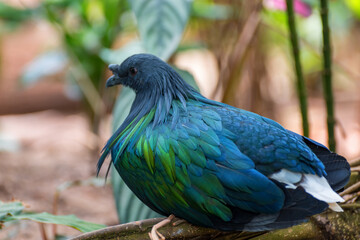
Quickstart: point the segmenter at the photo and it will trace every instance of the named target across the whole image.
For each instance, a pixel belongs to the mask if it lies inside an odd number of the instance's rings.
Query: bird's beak
[[[110,77],[106,82],[106,87],[108,87],[106,88],[111,87],[115,85],[119,84],[119,78],[114,75]]]
[[[119,69],[119,65],[115,64],[110,64],[108,68],[112,71],[114,75],[109,78],[106,82],[106,87],[110,87],[115,85],[120,84]]]

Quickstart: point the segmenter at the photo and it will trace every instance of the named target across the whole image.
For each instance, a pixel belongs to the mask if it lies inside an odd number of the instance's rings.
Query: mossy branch
[[[249,239],[265,233],[263,232],[254,233],[246,232],[224,232],[209,228],[200,227],[184,222],[180,224],[175,223],[180,219],[175,219],[169,224],[159,229],[159,232],[168,240],[175,240],[180,239],[184,240],[189,239],[206,240],[217,239],[221,240],[232,239]],[[123,224],[106,228],[92,232],[83,234],[71,239],[72,240],[115,240],[120,239],[124,240],[141,239],[150,239],[149,236],[152,226],[164,220],[166,218],[153,218],[155,219],[150,219]]]
[[[282,239],[345,239],[357,239],[360,235],[360,204],[346,204],[342,206],[345,212],[341,213],[327,211],[311,218],[309,222],[289,228],[268,232],[260,232],[256,233],[244,232],[224,232],[212,229],[195,226],[186,222],[180,224],[176,224],[177,219],[173,220],[171,224],[162,227],[159,231],[167,240],[206,239],[216,239],[220,240],[231,239],[275,240]],[[165,219],[163,218],[156,218],[109,227],[92,232],[79,235],[71,240],[109,240],[122,239],[126,240],[137,239],[149,239],[149,233],[153,225]]]

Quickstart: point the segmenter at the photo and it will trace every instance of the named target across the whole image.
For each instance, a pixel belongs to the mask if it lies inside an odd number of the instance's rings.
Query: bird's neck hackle
[[[165,122],[173,105],[174,100],[181,103],[182,108],[186,111],[186,101],[189,99],[196,99],[202,96],[182,79],[179,74],[173,70],[165,74],[153,74],[152,77],[156,78],[152,81],[154,85],[149,89],[143,89],[136,92],[136,96],[131,108],[130,112],[126,119],[108,141],[104,148],[98,163],[98,173],[107,156],[115,145],[121,144],[120,148],[124,148],[127,144],[126,140],[130,135],[133,137],[135,133],[137,134],[150,124],[154,127]],[[113,156],[112,162],[118,158],[122,151],[118,151],[117,157]],[[163,81],[158,81],[159,78]]]

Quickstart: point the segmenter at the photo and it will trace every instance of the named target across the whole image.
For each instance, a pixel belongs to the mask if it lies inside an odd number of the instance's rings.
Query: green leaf
[[[351,17],[351,12],[346,5],[346,1],[329,1],[329,12],[331,13],[329,16],[329,26],[332,32],[336,33],[337,36],[342,36],[340,35],[346,36],[346,35],[351,28],[352,24],[353,23],[355,19]]]
[[[358,18],[360,19],[360,1],[358,0],[345,0],[345,2],[348,7],[357,17]]]
[[[192,1],[188,0],[133,0],[129,2],[137,20],[137,25],[140,33],[140,37],[147,52],[151,53],[165,60],[166,60],[173,54],[181,40],[183,31],[190,15]]]
[[[103,1],[97,0],[93,0],[91,1],[85,1],[83,4],[83,9],[85,13],[85,16],[87,20],[93,26],[102,24],[103,26],[105,18],[104,13],[104,5]]]
[[[55,240],[69,240],[70,238],[66,236],[62,235],[56,235],[55,238]]]
[[[73,0],[44,0],[43,2],[49,5],[54,5],[67,6],[73,2]]]
[[[33,17],[37,12],[38,14],[38,10],[37,8],[31,9],[30,8],[24,9],[16,8],[6,4],[4,2],[0,2],[0,19],[6,20],[7,21],[18,22],[22,22],[28,20]]]
[[[180,69],[174,66],[172,66],[179,74],[184,80],[194,88],[199,91],[200,91],[199,87],[198,87],[194,78],[188,71]]]
[[[16,220],[31,220],[44,223],[65,225],[76,229],[82,232],[88,232],[100,229],[105,227],[105,225],[88,222],[81,220],[74,215],[58,216],[60,215],[53,215],[45,212],[41,213],[22,213],[24,207],[23,203],[18,201],[10,202],[4,202],[6,203],[0,201],[0,222],[8,222]]]
[[[108,49],[102,49],[100,53],[100,56],[103,61],[109,63],[118,63],[118,64],[122,62],[128,57],[134,54],[146,52],[145,51],[140,41],[132,41],[123,47],[116,50]]]
[[[106,227],[105,225],[88,222],[81,220],[74,215],[66,215],[62,216],[58,215],[54,215],[44,212],[42,213],[22,213],[24,214],[10,216],[6,218],[6,221],[17,220],[32,220],[38,222],[44,223],[55,224],[65,225],[76,229],[82,232],[88,232],[100,229]]]
[[[219,4],[215,4],[206,0],[201,0],[203,1],[196,0],[198,1],[194,1],[192,8],[192,14],[191,12],[192,17],[204,18],[214,20],[222,20],[227,19],[231,16],[232,10],[230,6],[223,5]]]
[[[118,28],[122,24],[123,18],[125,13],[130,12],[132,12],[128,9],[130,9],[128,2],[125,0],[109,0],[101,2],[104,4],[104,14],[106,19],[108,23],[108,27],[112,28],[108,30],[112,31],[113,29],[114,28]],[[121,21],[119,25],[119,19],[121,16]]]
[[[121,124],[125,119],[129,113],[133,100],[135,99],[135,95],[134,91],[127,87],[122,87],[122,88],[114,106],[113,113],[113,131],[115,131]]]
[[[66,54],[62,51],[48,51],[35,58],[35,59],[26,66],[21,77],[21,81],[23,85],[28,86],[33,85],[44,77],[53,75],[58,73],[62,71],[66,67],[68,60]]]
[[[0,221],[5,221],[5,219],[9,216],[20,214],[24,208],[24,206],[22,202],[15,201],[11,202],[4,202],[0,201]]]
[[[205,50],[207,49],[205,43],[201,42],[190,42],[192,43],[187,43],[179,45],[176,51],[176,53],[185,52],[185,51],[194,50]]]

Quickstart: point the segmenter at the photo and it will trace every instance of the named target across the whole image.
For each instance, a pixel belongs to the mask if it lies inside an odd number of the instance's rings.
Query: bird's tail
[[[305,137],[303,137],[304,141],[307,145],[323,163],[325,166],[325,170],[327,174],[325,177],[334,191],[341,191],[349,180],[351,172],[349,164],[345,158],[337,154],[332,152],[327,148],[321,144],[315,141]]]
[[[279,212],[271,214],[263,214],[250,212],[234,207],[228,206],[232,210],[233,218],[229,223],[217,218],[213,219],[214,225],[218,229],[226,231],[231,230],[251,231],[249,232],[257,231],[265,231],[290,227],[307,221],[310,216],[323,212],[328,208],[328,204],[325,202],[317,199],[310,194],[307,193],[302,187],[298,187],[295,189],[286,188],[286,185],[275,180],[271,180],[282,189],[285,195],[285,200],[283,208]]]

